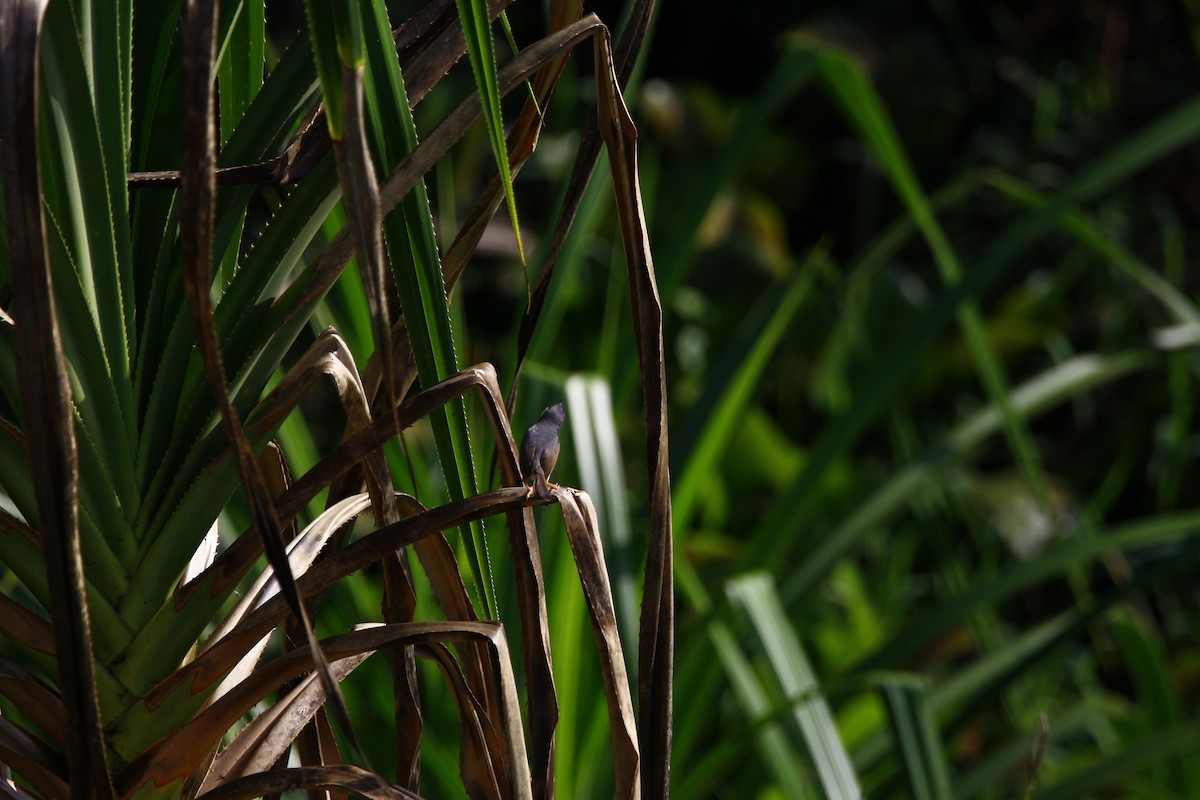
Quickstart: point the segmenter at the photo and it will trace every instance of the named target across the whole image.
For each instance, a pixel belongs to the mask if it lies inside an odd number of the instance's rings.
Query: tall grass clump
[[[0,10],[0,150],[4,185],[0,269],[0,604],[0,760],[5,794],[21,798],[327,796],[551,797],[579,780],[623,797],[668,795],[674,622],[662,318],[640,192],[636,131],[622,96],[651,22],[651,3],[630,3],[618,38],[576,2],[524,8],[475,0],[433,1],[398,19],[381,0],[304,3],[294,38],[260,0],[13,1]],[[629,299],[644,443],[633,495],[611,482],[620,451],[602,385],[570,397],[568,412],[609,482],[574,489],[580,472],[565,466],[548,501],[524,487],[514,440],[545,396],[565,397],[570,382],[541,374],[531,348],[555,304],[553,275],[593,172],[603,175],[602,204],[614,210],[622,255],[613,269]],[[538,140],[562,78],[591,87],[578,103],[573,85],[557,126],[575,142],[574,160],[542,167],[565,189],[542,237],[523,232],[518,172],[538,160]],[[480,303],[479,279],[498,241],[513,254],[490,299]],[[474,319],[507,309],[507,330],[480,334]],[[545,561],[538,527],[552,531]]]

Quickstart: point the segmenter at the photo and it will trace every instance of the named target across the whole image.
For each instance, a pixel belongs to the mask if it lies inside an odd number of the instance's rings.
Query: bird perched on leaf
[[[560,402],[545,409],[536,423],[529,427],[522,440],[520,451],[520,467],[523,480],[528,481],[532,478],[534,483],[529,491],[540,499],[546,500],[550,499],[550,485],[548,479],[557,461],[560,450],[559,429],[565,420],[564,405]]]

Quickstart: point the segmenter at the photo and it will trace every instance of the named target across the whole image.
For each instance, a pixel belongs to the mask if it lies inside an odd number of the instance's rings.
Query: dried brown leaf
[[[308,570],[328,541],[341,527],[358,516],[370,506],[368,495],[362,494],[344,500],[317,517],[287,548],[288,560],[293,576],[300,576]],[[280,592],[274,568],[267,567],[244,593],[231,612],[206,641],[200,652],[205,651],[235,628],[246,615]],[[215,696],[220,696],[226,688],[236,685],[252,670],[267,641],[265,636],[243,658],[222,684]]]
[[[48,798],[64,798],[73,796],[71,786],[67,783],[68,771],[60,751],[48,745],[9,719],[0,716],[0,763],[10,766],[36,791]]]
[[[415,790],[419,784],[421,744],[423,721],[418,690],[414,651],[410,645],[389,648],[390,666],[393,683],[393,711],[396,735],[394,745],[396,776],[405,787]],[[416,598],[405,551],[394,551],[383,558],[384,592],[382,607],[384,621],[389,624],[410,622],[415,616]],[[399,517],[392,515],[386,521],[397,521]]]
[[[541,502],[529,496],[525,487],[502,489],[446,504],[376,531],[319,561],[294,583],[301,598],[314,596],[342,578],[419,539],[462,524]],[[159,683],[140,700],[150,709],[170,701],[177,692],[204,692],[224,675],[250,646],[287,616],[290,607],[282,596],[275,596],[247,616],[238,626],[196,659]],[[461,622],[454,625],[469,626],[482,623]]]
[[[359,626],[356,630],[323,640],[322,644],[340,677],[358,664],[354,660],[394,644],[424,645],[448,642],[485,645],[498,683],[492,690],[501,700],[493,718],[484,722],[503,729],[503,759],[511,765],[509,781],[513,796],[528,796],[529,773],[512,671],[502,627],[491,622],[433,622]],[[236,721],[274,688],[312,670],[311,655],[302,647],[265,665],[175,733],[161,741],[133,760],[117,779],[123,796],[132,794],[148,782],[161,785],[184,780],[194,768],[198,751],[214,746]],[[253,765],[271,765],[285,742],[291,743],[316,708],[323,691],[311,674],[283,705],[278,703],[239,734],[237,748],[223,751],[204,785],[207,791],[224,777],[246,773]],[[468,700],[468,709],[482,710],[481,706]],[[206,652],[198,661],[211,656]]]
[[[304,732],[297,744],[302,766],[332,766],[342,764],[341,754],[324,709],[322,708]],[[343,792],[331,791],[320,793],[313,789],[309,789],[309,800],[349,800],[349,796]],[[305,753],[310,746],[306,741],[310,735],[313,740],[311,753]]]
[[[202,796],[201,800],[248,800],[261,797],[266,794],[313,788],[342,789],[369,800],[420,800],[420,796],[401,788],[384,784],[376,775],[360,768],[347,765],[334,766],[289,768],[246,776],[221,786]]]
[[[45,736],[60,748],[64,749],[68,738],[68,724],[65,709],[57,692],[19,665],[7,660],[0,660],[0,694]]]
[[[617,624],[612,592],[604,557],[594,505],[587,494],[573,489],[558,488],[552,492],[558,500],[588,607],[596,640],[609,715],[616,781],[616,796],[622,798],[637,798],[641,796],[639,750],[635,717],[626,667]]]
[[[178,585],[181,586],[198,576],[211,566],[216,557],[219,547],[219,526],[215,520],[197,547],[186,567]]]
[[[332,379],[343,409],[347,415],[347,430],[356,432],[370,422],[370,413],[364,386],[352,354],[341,336],[333,327],[322,331],[275,387],[258,405],[247,421],[260,437],[276,427],[294,408],[322,374]]]
[[[465,53],[465,42],[452,1],[436,0],[423,8],[394,34],[402,69],[407,75],[406,82],[410,104],[415,107]],[[328,155],[332,145],[323,108],[321,104],[298,126],[299,130],[278,157],[257,163],[221,168],[215,173],[219,185],[248,185],[263,184],[285,186],[300,180]],[[163,189],[178,187],[180,171],[166,170],[129,173],[126,183],[130,189]],[[494,0],[489,4],[491,19],[495,19],[513,0]]]
[[[642,790],[647,798],[669,798],[670,751],[672,731],[672,690],[674,650],[674,592],[666,388],[663,317],[644,216],[638,172],[636,130],[622,98],[607,35],[599,36],[595,51],[600,131],[607,147],[626,260],[643,391],[647,442],[647,464],[649,487],[647,550],[639,640],[639,739],[649,751],[643,753]]]
[[[203,363],[248,501],[251,516],[293,614],[300,620],[308,641],[316,672],[329,697],[334,714],[348,739],[358,748],[345,703],[323,657],[304,606],[292,580],[280,535],[281,527],[272,498],[262,478],[238,414],[230,399],[210,298],[216,162],[213,69],[216,53],[217,3],[203,0],[187,0],[184,8],[182,89],[184,116],[182,130],[179,206],[185,293]]]
[[[42,800],[39,796],[28,793],[22,788],[15,785],[11,785],[8,781],[0,780],[0,797],[7,798],[10,800]]]
[[[320,375],[325,374],[333,379],[347,417],[343,436],[349,436],[365,427],[371,418],[367,395],[350,351],[334,328],[327,328],[254,413],[254,424],[262,436],[275,426],[298,402]],[[414,659],[410,648],[401,648],[393,654],[393,677],[397,687],[395,695],[397,724],[396,756],[397,774],[404,776],[406,785],[415,786],[418,777],[421,723]],[[384,584],[384,618],[386,622],[406,622],[412,619],[416,602],[405,554],[399,552],[383,558]],[[377,448],[364,454],[362,465],[378,527],[400,519],[383,450]],[[362,482],[354,471],[347,471],[332,485],[329,501],[331,507],[360,487]],[[344,525],[331,547],[338,548],[349,531]],[[363,227],[376,231],[373,245],[378,246],[378,218]],[[339,164],[346,160],[344,145],[338,145]],[[390,360],[390,349],[376,350],[385,361]],[[374,192],[372,172],[366,181],[372,185],[362,191]],[[382,252],[379,248],[377,268],[382,270]],[[393,375],[387,383],[392,386],[396,379]]]
[[[486,709],[476,693],[471,691],[463,671],[447,647],[443,645],[426,645],[421,648],[421,654],[439,666],[449,686],[459,712],[462,729],[460,753],[460,772],[467,794],[472,798],[500,798],[505,796],[501,787],[507,786],[506,756],[496,729],[488,720]]]
[[[43,0],[11,0],[0,14],[0,135],[5,216],[10,256],[9,277],[14,309],[19,309],[14,332],[19,387],[39,518],[36,523],[42,534],[54,625],[60,688],[67,712],[74,721],[66,748],[70,765],[70,789],[59,796],[108,798],[112,796],[92,655],[92,639],[79,533],[78,468],[71,392],[58,324],[43,214],[38,149],[38,111],[39,37],[47,2]]]
[[[117,778],[124,795],[131,794],[148,781],[161,785],[185,779],[193,773],[205,757],[205,753],[218,745],[227,731],[263,698],[283,685],[312,671],[311,654],[303,647],[262,665],[178,730],[153,745],[131,762]],[[338,658],[361,655],[366,651],[373,651],[378,645],[378,633],[368,640],[360,630],[325,640],[324,644],[331,648],[331,658]]]
[[[297,736],[325,700],[325,693],[318,675],[311,674],[299,682],[285,697],[281,698],[247,724],[221,752],[214,761],[200,790],[200,796],[234,779],[269,770],[280,757],[290,749]],[[331,659],[329,666],[330,674],[338,683],[372,653],[366,652],[344,658]]]
[[[384,259],[378,184],[367,138],[364,102],[364,66],[354,68],[342,65],[342,91],[345,102],[343,139],[332,142],[347,224],[366,295],[376,351],[379,355],[385,394],[390,394],[394,386],[390,311],[388,301],[388,270]],[[396,402],[393,396],[389,401],[389,407],[394,407]]]
[[[0,595],[0,629],[17,641],[35,651],[51,656],[55,656],[55,634],[51,621],[4,595]]]
[[[515,442],[493,366],[480,363],[408,399],[398,410],[375,418],[368,427],[345,440],[301,478],[280,504],[281,514],[294,514],[328,483],[432,410],[477,388],[484,403],[486,416],[496,439],[503,483],[509,486],[522,486]],[[530,508],[518,508],[508,512],[508,526],[521,624],[527,693],[535,713],[530,718],[530,749],[535,798],[553,796],[553,734],[558,720],[540,552]],[[450,553],[439,535],[418,540],[413,546],[432,579],[442,574],[445,582],[433,584],[442,607],[451,618],[474,618],[473,610],[467,615],[469,603]]]
[[[348,418],[345,433],[346,441],[299,480],[280,497],[276,507],[280,522],[288,522],[323,489],[360,463],[372,463],[381,458],[380,447],[397,433],[394,426],[372,422],[353,358],[341,337],[331,328],[323,332],[271,393],[262,401],[249,418],[258,436],[263,436],[282,420],[322,374],[332,378]],[[217,557],[212,566],[196,579],[176,591],[174,605],[181,609],[195,598],[220,596],[244,576],[262,552],[262,542],[259,537],[243,535]],[[372,466],[370,474],[387,476],[386,466]],[[405,426],[410,425],[419,417],[404,413]],[[354,435],[368,429],[374,433],[366,436]]]

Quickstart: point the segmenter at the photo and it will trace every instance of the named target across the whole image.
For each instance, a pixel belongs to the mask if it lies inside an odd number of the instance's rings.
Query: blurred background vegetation
[[[1200,668],[1194,575],[1197,564],[1193,408],[1198,370],[1194,222],[1198,207],[1195,91],[1200,40],[1200,11],[1192,2],[760,3],[752,8],[664,2],[627,100],[639,126],[643,185],[666,320],[679,599],[674,797],[1195,797],[1200,789],[1195,716]],[[640,401],[619,235],[600,169],[563,256],[526,370],[517,425],[565,395],[570,429],[556,478],[598,497],[626,640],[633,641],[645,498]],[[558,736],[559,796],[604,797],[611,793],[602,699],[578,587],[554,519],[541,519],[562,719]],[[526,281],[500,217],[490,258],[468,269],[454,299],[461,363],[490,360],[509,375]],[[539,149],[516,183],[531,271],[536,275],[573,156],[577,122],[593,98],[589,63],[574,58],[551,106]],[[479,129],[430,186],[444,231],[486,180],[488,148]],[[456,791],[452,714],[443,740],[426,741],[435,795]],[[353,316],[331,299],[330,319],[353,335]],[[615,28],[624,8],[614,1],[595,8]],[[417,125],[429,127],[448,109],[421,106]],[[367,581],[355,602],[360,613],[375,603]],[[436,481],[436,464],[425,441],[427,476]]]

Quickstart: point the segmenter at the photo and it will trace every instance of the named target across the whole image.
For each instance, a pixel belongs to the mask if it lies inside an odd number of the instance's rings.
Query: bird
[[[565,420],[565,412],[562,401],[544,409],[538,421],[528,428],[522,440],[520,451],[520,467],[523,481],[534,480],[529,493],[543,500],[550,499],[548,479],[557,461],[560,450],[558,431]]]

